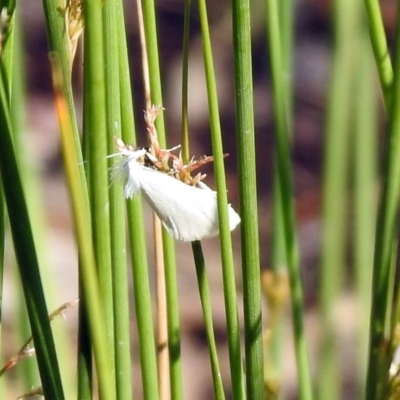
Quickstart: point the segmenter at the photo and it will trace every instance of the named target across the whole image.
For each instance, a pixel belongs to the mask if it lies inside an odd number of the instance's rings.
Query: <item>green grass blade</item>
[[[342,289],[346,254],[346,236],[348,215],[347,194],[349,170],[349,136],[352,132],[350,126],[353,98],[353,93],[350,89],[356,73],[354,62],[357,56],[357,41],[360,27],[359,6],[357,1],[343,1],[335,1],[335,47],[332,68],[327,110],[324,161],[323,192],[323,218],[320,297],[320,316],[323,326],[318,384],[318,397],[323,395],[328,399],[337,399],[341,397],[341,386],[339,380],[331,377],[339,377],[341,369],[338,356],[337,320],[335,316],[336,305]]]
[[[246,0],[232,0],[235,76],[235,89],[236,131],[238,158],[239,186],[240,200],[242,255],[242,265],[244,312],[246,388],[248,399],[263,399],[264,391],[263,353],[262,332],[261,293],[260,264],[259,251],[257,199],[256,188],[255,145],[252,68],[251,57],[250,3]]]
[[[88,145],[87,161],[89,193],[91,208],[91,216],[93,241],[100,285],[102,294],[104,311],[108,354],[110,367],[114,370],[115,355],[114,350],[113,292],[112,282],[110,238],[110,222],[108,188],[109,184],[107,156],[107,130],[106,119],[107,111],[106,107],[105,62],[103,46],[102,1],[91,0],[85,2],[84,69],[84,122],[83,133]]]
[[[78,369],[77,376],[77,400],[91,400],[93,393],[93,371],[92,354],[90,334],[90,327],[88,323],[88,315],[84,303],[81,302],[79,309],[78,343],[77,362]],[[84,293],[81,287],[80,289],[79,298],[84,298]]]
[[[398,20],[395,40],[394,77],[392,97],[392,102],[389,108],[389,115],[385,147],[383,158],[384,162],[383,169],[383,184],[380,198],[375,243],[375,249],[373,275],[373,287],[370,326],[370,343],[368,369],[366,385],[366,400],[385,398],[387,387],[387,373],[389,365],[384,345],[388,336],[387,328],[388,306],[393,298],[392,283],[394,275],[395,245],[398,237],[397,230],[398,206],[400,194],[400,182],[398,178],[400,174],[400,50],[400,25]]]
[[[377,123],[377,86],[370,83],[376,78],[373,60],[373,56],[368,38],[364,30],[361,30],[358,46],[360,50],[360,56],[355,67],[357,71],[357,77],[355,81],[356,88],[354,91],[359,99],[355,104],[355,125],[354,183],[354,207],[355,211],[354,230],[354,259],[356,291],[358,303],[358,361],[357,365],[359,393],[358,398],[363,398],[367,367],[369,311],[371,307],[371,298],[372,276],[376,214],[376,199],[378,142]]]
[[[8,27],[2,27],[2,39],[1,47],[2,45],[1,54],[1,70],[5,79],[4,80],[4,84],[6,88],[6,92],[10,100],[12,99],[11,92],[12,94],[13,75],[15,63],[14,62],[14,55],[15,45],[14,47],[15,29],[14,24],[16,23],[15,12],[15,1],[5,1],[1,7],[2,14],[6,8],[7,12],[7,16],[10,20],[6,22]]]
[[[143,387],[143,398],[147,400],[159,399],[158,388],[158,383],[154,331],[152,316],[151,292],[149,282],[144,232],[145,232],[142,218],[143,216],[140,199],[136,198],[128,203],[128,222],[130,233],[129,238],[129,242],[131,250],[134,293],[136,308],[136,315],[140,347],[140,356]]]
[[[99,284],[94,255],[90,224],[90,216],[88,208],[86,188],[85,183],[79,171],[78,158],[74,141],[72,123],[69,117],[67,102],[63,95],[62,77],[57,58],[54,54],[52,60],[53,83],[56,97],[56,105],[60,127],[65,168],[75,228],[75,232],[79,250],[80,282],[83,295],[82,299],[87,310],[88,324],[91,337],[98,380],[99,394],[103,400],[115,400],[115,388],[113,376],[115,367],[110,362],[109,347],[107,347],[106,329],[103,305],[101,301]]]
[[[8,100],[4,83],[1,76],[0,83],[0,125],[3,127],[0,134],[0,168],[3,186],[14,243],[15,250],[19,266],[22,283],[31,326],[44,393],[46,397],[54,399],[63,399],[64,397],[52,333],[50,327],[39,270],[38,262],[32,233],[17,163],[11,137],[12,133],[11,121]]]
[[[202,249],[201,242],[192,242],[192,249],[196,270],[200,296],[205,324],[205,328],[209,350],[215,397],[224,399],[225,397],[220,373],[214,333],[213,328],[211,305],[209,289],[204,260],[204,255]],[[189,162],[190,158],[189,140],[188,111],[188,88],[189,84],[188,79],[189,43],[189,16],[191,0],[185,2],[185,14],[184,37],[183,60],[182,85],[182,141],[182,155],[184,162]]]
[[[227,320],[228,342],[231,375],[232,395],[234,399],[243,399],[245,395],[244,382],[240,341],[240,333],[237,306],[236,288],[231,236],[229,228],[227,190],[226,186],[222,138],[219,115],[218,101],[213,61],[210,32],[209,31],[206,2],[202,0],[199,0],[199,6],[200,22],[201,28],[208,101],[214,162],[214,172],[217,190],[218,212],[219,219],[221,255],[223,279],[224,290],[225,310]]]
[[[0,326],[2,326],[2,315],[3,287],[4,265],[4,258],[5,236],[5,202],[4,195],[2,187],[0,187]],[[0,329],[0,339],[1,335],[2,329]]]
[[[182,58],[182,121],[181,134],[182,156],[184,162],[189,162],[190,158],[189,139],[188,105],[188,88],[189,84],[188,80],[189,70],[189,45],[190,23],[191,0],[185,0],[184,24]]]
[[[201,242],[197,241],[191,243],[194,256],[197,277],[199,288],[199,292],[203,311],[206,335],[209,348],[209,353],[210,357],[212,374],[214,386],[214,395],[216,400],[224,400],[225,396],[221,376],[218,359],[216,344],[213,328],[212,312],[208,282]]]
[[[155,105],[163,105],[162,88],[160,70],[158,48],[158,41],[155,14],[155,6],[153,0],[142,0],[144,26],[146,43],[146,47],[148,58],[148,65],[150,80],[150,93],[151,97],[150,102]],[[159,113],[155,122],[159,141],[161,148],[166,148],[165,122],[163,113]]]
[[[379,0],[364,0],[370,36],[373,50],[381,87],[387,112],[389,111],[389,107],[391,104],[391,96],[393,81],[393,69],[386,37],[385,30],[380,10],[380,5]]]
[[[177,271],[175,267],[173,268],[166,268],[165,272],[166,286],[166,292],[168,315],[168,336],[170,365],[170,376],[171,398],[178,400],[183,399],[182,365],[181,352],[181,342],[180,331],[179,312]],[[167,265],[176,265],[175,256],[175,252],[164,252],[164,259]]]
[[[122,185],[111,185],[109,190],[110,202],[111,255],[113,295],[114,335],[116,383],[117,398],[121,400],[129,400],[132,396],[130,345],[130,328],[129,307],[127,273],[125,229],[125,222],[123,194]],[[105,62],[106,87],[107,99],[107,117],[108,151],[112,155],[115,151],[114,136],[121,137],[121,115],[119,73],[119,49],[116,45],[120,37],[118,25],[124,26],[123,22],[122,5],[120,0],[110,0],[103,6]],[[114,161],[110,158],[110,167]]]
[[[5,238],[5,202],[3,190],[2,185],[0,185],[0,341],[2,341],[3,325],[3,302],[4,282],[3,277],[4,279],[4,260]],[[5,392],[4,387],[4,381],[0,387],[0,396],[3,397]],[[3,352],[1,349],[0,354],[0,360],[3,360]]]
[[[176,271],[174,241],[163,228],[163,245],[164,263],[166,274],[166,286],[168,309],[168,327],[169,335],[172,333],[173,337],[169,336],[170,345],[170,349],[173,353],[175,358],[170,360],[171,390],[181,396],[182,391],[180,378],[180,339],[176,337],[176,328],[179,328],[178,313],[178,306],[176,286]],[[161,79],[160,70],[158,48],[158,41],[155,14],[154,0],[144,0],[142,3],[144,25],[150,82],[150,87],[151,103],[157,105],[163,104]],[[159,141],[161,148],[166,148],[166,142],[165,125],[163,113],[159,113],[155,122]]]
[[[140,198],[126,201],[128,214],[129,241],[129,245],[131,252],[133,282],[139,342],[140,348],[140,358],[143,393],[143,398],[147,400],[159,399],[154,331],[152,316],[151,289],[150,288],[144,231],[142,204]],[[136,144],[134,116],[131,91],[131,84],[129,72],[126,37],[121,24],[119,30],[120,83],[121,105],[121,118],[122,138],[125,143]]]
[[[293,112],[292,63],[294,18],[294,6],[292,1],[287,0],[278,2],[279,14],[279,24],[281,40],[281,57],[282,63],[279,77],[282,93],[278,100],[285,103],[274,106],[279,111],[275,114],[285,116],[284,124],[280,129],[287,130],[286,134],[289,141],[292,136]],[[269,310],[270,314],[268,327],[271,331],[271,337],[265,350],[269,351],[269,355],[265,356],[266,365],[270,367],[265,370],[266,387],[275,393],[276,389],[276,382],[280,380],[280,372],[282,365],[282,353],[283,347],[282,336],[284,327],[283,323],[281,291],[277,289],[276,284],[266,286],[267,294],[268,299],[271,295],[273,300],[268,303],[270,307]],[[281,191],[279,184],[279,178],[275,159],[274,175],[273,178],[273,205],[271,255],[271,265],[274,282],[283,282],[284,276],[287,277],[287,253],[285,244],[284,225],[284,221],[282,212]]]
[[[283,97],[285,93],[285,86],[281,71],[283,70],[283,61],[278,14],[278,3],[274,0],[268,0],[266,4],[267,8],[267,27],[269,44],[274,110],[276,125],[276,162],[279,180],[279,187],[281,191],[281,196],[286,253],[290,279],[293,323],[295,342],[295,348],[299,390],[299,394],[302,399],[312,399],[311,379],[309,370],[307,348],[303,323],[303,297],[301,284],[299,252],[297,243],[292,193],[292,184],[290,162],[290,157],[287,112],[287,100]]]
[[[67,102],[68,110],[72,126],[72,131],[74,143],[80,164],[82,161],[82,155],[80,139],[74,104],[71,81],[71,60],[65,23],[65,10],[61,9],[59,0],[43,0],[43,4],[46,22],[46,27],[50,52],[56,52],[59,60],[63,78],[65,97]],[[82,165],[79,171],[83,178],[84,173],[84,169]]]

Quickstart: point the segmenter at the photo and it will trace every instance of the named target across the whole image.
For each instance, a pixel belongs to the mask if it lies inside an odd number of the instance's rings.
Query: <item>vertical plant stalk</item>
[[[383,398],[387,395],[388,381],[388,370],[390,362],[390,355],[385,350],[385,344],[388,337],[387,327],[388,319],[388,306],[393,301],[392,283],[394,276],[395,245],[398,239],[397,219],[398,215],[398,206],[400,195],[400,182],[398,178],[400,174],[400,49],[400,20],[398,20],[396,30],[394,60],[394,78],[391,104],[389,108],[389,115],[385,147],[383,171],[383,185],[379,205],[375,244],[372,303],[370,321],[370,341],[368,371],[366,385],[366,399],[370,400]]]
[[[80,137],[74,105],[71,80],[72,60],[69,45],[68,28],[66,24],[67,1],[62,6],[59,0],[43,0],[43,5],[45,14],[47,35],[48,36],[49,50],[56,53],[60,65],[64,89],[64,94],[67,104],[67,108],[69,115],[69,119],[71,123],[72,135],[79,164],[78,171],[84,186],[87,186],[86,182]],[[91,380],[87,377],[91,374],[91,347],[89,341],[89,332],[84,332],[84,330],[89,324],[79,324],[78,341],[78,396],[83,400],[90,397],[92,388],[83,386]],[[86,209],[89,210],[89,202],[88,191],[84,189],[83,194],[85,197]],[[84,307],[83,301],[79,304],[80,312],[80,322],[85,311],[80,309]],[[80,285],[80,297],[83,298],[83,292],[82,285]],[[79,271],[81,271],[81,265],[79,265]],[[92,227],[90,221],[88,226]],[[92,236],[90,231],[90,238]]]
[[[154,240],[156,272],[157,279],[156,282],[157,326],[156,325],[157,348],[158,376],[159,384],[160,400],[168,400],[170,397],[170,385],[169,356],[168,326],[166,292],[165,267],[163,254],[162,231],[162,227],[160,219],[153,213]]]
[[[0,186],[0,341],[2,337],[2,329],[3,323],[2,325],[3,296],[3,292],[4,288],[3,284],[4,268],[4,258],[5,236],[5,202],[3,190],[2,186]],[[0,353],[0,359],[2,359],[2,353]]]
[[[62,76],[56,55],[52,54],[51,60],[52,64],[53,83],[55,94],[56,109],[59,121],[63,153],[66,173],[79,253],[80,269],[80,282],[87,314],[90,333],[96,365],[96,370],[100,397],[105,400],[115,400],[115,393],[114,366],[110,361],[109,349],[107,345],[106,330],[103,305],[101,299],[93,246],[91,236],[89,212],[87,206],[84,184],[78,170],[78,157],[73,140],[71,120],[70,121],[66,100],[63,93],[63,87]]]
[[[142,218],[143,214],[140,200],[138,196],[127,204],[130,235],[129,236],[129,242],[132,258],[132,264],[134,292],[140,348],[140,353],[141,371],[143,386],[143,398],[147,400],[159,399],[158,379],[156,356],[156,348],[154,338],[154,331],[152,317],[151,290],[150,288],[147,264],[145,239],[143,233],[145,231]]]
[[[115,360],[114,347],[113,294],[111,265],[109,200],[108,191],[109,183],[108,179],[107,150],[106,93],[104,68],[105,60],[103,46],[102,0],[86,0],[85,5],[84,67],[84,116],[83,133],[87,141],[88,175],[89,194],[91,207],[91,216],[93,241],[100,286],[102,294],[105,317],[104,323],[107,330],[107,334],[109,365],[114,367]]]
[[[294,6],[292,0],[285,0],[278,3],[279,23],[281,42],[281,52],[282,64],[278,80],[280,78],[282,94],[279,98],[286,103],[277,107],[282,109],[281,113],[285,115],[285,122],[281,129],[287,130],[287,136],[289,141],[292,135],[293,113],[293,103],[292,72],[293,34],[294,18],[293,20]],[[284,224],[282,211],[281,190],[279,186],[279,178],[275,158],[273,181],[273,203],[271,265],[273,277],[273,281],[281,284],[281,290],[287,281],[287,253],[285,245]],[[277,283],[266,287],[267,294],[273,298],[269,303],[270,307],[276,307],[276,309],[270,309],[271,314],[277,316],[269,318],[268,328],[271,332],[271,336],[268,342],[269,360],[265,359],[272,368],[270,373],[266,368],[265,373],[266,385],[268,388],[268,381],[271,380],[273,391],[277,377],[279,381],[279,372],[281,365],[283,322],[282,315],[284,301],[282,302],[282,291],[277,289]]]
[[[387,112],[389,112],[389,108],[391,105],[392,100],[391,100],[393,81],[393,69],[386,37],[385,30],[380,10],[379,0],[364,0],[371,41],[380,82],[381,87]]]
[[[46,22],[46,27],[49,45],[49,50],[57,53],[57,56],[60,61],[60,67],[62,71],[64,86],[65,96],[72,127],[72,131],[74,142],[80,165],[79,172],[84,179],[84,170],[82,162],[82,151],[74,104],[71,81],[71,54],[70,56],[67,34],[67,28],[65,22],[65,9],[61,9],[60,4],[60,0],[43,0],[43,4]]]
[[[354,90],[353,84],[356,72],[356,66],[355,61],[359,55],[357,43],[361,26],[360,21],[360,8],[357,1],[340,0],[335,2],[334,17],[335,47],[332,66],[326,121],[326,131],[324,147],[323,195],[322,203],[323,213],[320,291],[319,296],[320,317],[322,322],[322,335],[318,384],[318,397],[325,396],[327,400],[341,398],[340,374],[341,370],[338,354],[338,325],[335,316],[336,305],[342,289],[346,254],[347,213],[348,207],[347,201],[348,195],[349,160],[351,108],[354,100],[353,96]]]
[[[189,84],[188,80],[189,70],[189,48],[190,20],[191,0],[185,0],[184,24],[183,41],[183,48],[182,52],[183,56],[182,63],[182,110],[181,133],[182,155],[184,162],[189,162],[190,158],[189,141],[189,133],[188,110],[188,90]]]
[[[15,48],[14,44],[15,34],[15,29],[14,25],[16,22],[15,14],[16,16],[15,2],[14,0],[2,1],[2,19],[7,18],[9,20],[3,21],[0,34],[1,34],[0,46],[1,65],[0,63],[1,72],[3,75],[3,80],[10,103],[12,98],[11,93],[12,93],[13,75],[15,64],[14,52]]]
[[[12,128],[8,97],[2,73],[0,79],[0,123],[2,127],[0,134],[0,168],[2,182],[14,244],[15,251],[18,262],[34,342],[43,389],[45,396],[56,400],[64,398],[58,363],[48,317],[35,247],[26,204],[16,158],[12,141]]]
[[[168,308],[168,319],[169,341],[174,340],[169,343],[173,352],[173,357],[170,361],[171,367],[171,391],[178,396],[182,396],[181,368],[180,361],[180,343],[179,332],[178,309],[176,274],[176,266],[174,244],[173,240],[163,228],[163,245],[164,261],[166,277],[166,288]],[[156,26],[154,4],[154,0],[142,0],[143,8],[144,26],[146,41],[146,47],[148,58],[148,65],[151,99],[151,104],[163,104],[159,61],[157,31]],[[163,113],[160,113],[155,121],[159,142],[161,147],[166,148],[165,126]]]
[[[233,16],[233,35],[234,45],[236,132],[238,155],[238,163],[241,221],[241,236],[244,313],[246,388],[248,399],[261,399],[264,395],[263,349],[262,336],[261,287],[258,229],[258,215],[256,183],[254,119],[252,66],[251,59],[251,46],[250,5],[248,0],[232,0]]]
[[[219,115],[218,100],[213,61],[210,32],[208,22],[206,3],[204,0],[198,0],[202,39],[204,64],[206,79],[209,112],[210,118],[211,135],[214,163],[214,173],[216,182],[217,194],[220,242],[226,319],[227,319],[228,343],[232,391],[232,395],[234,399],[243,399],[245,396],[245,390],[241,351],[239,321],[237,307],[237,299],[231,236],[229,227],[227,191],[226,183],[221,129]]]
[[[360,29],[358,41],[358,47],[361,51],[355,67],[358,76],[355,81],[356,87],[354,91],[359,99],[355,104],[355,112],[354,147],[355,151],[354,160],[354,208],[355,212],[354,227],[354,261],[358,316],[358,343],[357,364],[359,393],[356,398],[364,398],[365,385],[367,365],[369,312],[371,308],[371,295],[376,213],[377,159],[378,152],[377,111],[377,93],[375,85],[371,84],[375,77],[375,72],[372,53],[368,36],[364,29]]]
[[[114,184],[109,187],[110,209],[110,217],[112,280],[114,333],[115,363],[115,373],[117,396],[118,400],[130,400],[132,396],[131,369],[130,344],[130,326],[127,269],[124,207],[123,190],[121,185]],[[107,115],[108,154],[113,154],[115,150],[114,137],[121,137],[121,118],[119,60],[119,49],[116,45],[120,39],[118,24],[122,25],[124,31],[124,17],[117,11],[122,9],[121,0],[109,0],[103,6],[105,65]],[[110,159],[110,168],[114,160]]]
[[[197,241],[191,243],[194,256],[196,271],[204,318],[205,328],[209,350],[214,388],[214,395],[216,400],[224,400],[225,397],[218,359],[216,344],[213,328],[212,313],[209,288],[201,242]]]
[[[158,399],[157,365],[156,360],[154,333],[152,317],[151,290],[150,290],[147,261],[142,208],[140,197],[126,202],[128,214],[129,242],[131,253],[133,282],[137,324],[140,349],[140,363],[142,380],[143,396],[144,400],[149,400]],[[126,33],[123,28],[122,24],[118,24],[119,38],[118,42],[119,52],[121,111],[121,118],[122,138],[125,143],[136,144],[135,135],[134,113],[132,101],[131,84],[128,59]],[[122,4],[119,2],[118,12],[121,19],[123,18],[123,13]]]
[[[165,266],[163,253],[162,232],[162,225],[157,215],[153,212],[153,223],[154,245],[156,268],[156,310],[157,315],[156,330],[157,356],[158,379],[159,393],[160,400],[166,400],[169,398],[170,386],[169,360],[168,327],[166,292],[165,271]],[[142,4],[138,0],[137,4],[138,8],[139,24],[141,40],[143,80],[144,84],[146,111],[152,107],[151,96],[151,83],[149,66],[148,49]],[[148,30],[152,28],[152,35],[157,35],[155,30],[156,28],[155,24],[152,26],[150,14],[147,15],[147,24]]]
[[[29,194],[27,205],[36,246],[44,290],[48,307],[53,308],[58,307],[57,286],[53,280],[58,271],[48,262],[48,247],[46,240],[47,220],[44,215],[44,209],[42,187],[34,157],[27,152],[25,136],[26,130],[26,109],[25,105],[26,95],[26,84],[23,42],[18,9],[16,9],[14,20],[10,22],[16,37],[12,43],[14,48],[12,53],[14,60],[12,70],[12,79],[11,114],[13,130],[15,137],[17,159],[23,180],[24,191]],[[70,356],[72,343],[68,342],[68,334],[64,326],[56,324],[52,329],[64,387],[64,394],[67,399],[76,396],[75,377],[76,365]],[[23,342],[30,334],[30,328],[25,305],[21,290],[16,291],[22,295],[17,300],[15,305],[17,318],[15,329],[15,339]],[[19,383],[26,388],[37,386],[40,379],[35,359],[33,358],[27,362],[23,362],[17,371]],[[7,53],[3,53],[2,60]]]
[[[183,393],[182,370],[180,329],[179,318],[179,310],[178,295],[176,263],[175,260],[174,251],[170,252],[164,253],[165,264],[174,267],[165,269],[166,290],[167,308],[168,330],[169,362],[171,395],[171,399],[178,400],[183,399]]]
[[[276,128],[276,162],[279,181],[277,186],[282,190],[280,195],[282,211],[285,241],[290,282],[296,359],[300,399],[312,399],[312,390],[303,320],[303,297],[301,283],[299,253],[295,230],[295,221],[292,194],[292,184],[290,164],[289,138],[287,122],[287,101],[284,97],[284,86],[282,78],[282,54],[277,2],[273,0],[268,0],[266,4],[267,8],[267,22],[270,56],[272,85]]]
[[[214,389],[214,395],[216,399],[224,399],[225,397],[218,360],[214,332],[210,296],[205,264],[201,243],[199,240],[192,243],[192,250],[195,264],[200,297],[203,313],[208,346],[209,346],[209,352]],[[182,89],[182,155],[184,162],[188,162],[190,158],[188,123],[188,63],[189,41],[189,22],[190,0],[185,3],[185,16],[184,37],[183,60]]]
[[[3,36],[0,42],[1,47],[0,56],[1,65],[0,65],[4,80],[6,81],[10,88],[7,92],[7,97],[10,109],[10,118],[13,132],[19,132],[18,126],[15,126],[15,122],[19,121],[14,118],[17,114],[14,110],[21,110],[17,107],[13,107],[16,103],[10,103],[12,85],[15,81],[15,77],[11,75],[12,68],[13,66],[17,68],[17,72],[21,72],[20,64],[18,64],[18,59],[14,60],[13,53],[13,40],[7,40],[6,43]],[[5,235],[6,207],[3,189],[0,184],[0,343],[2,343],[2,325],[3,297],[4,258],[5,240]],[[8,33],[13,38],[15,34],[15,29]],[[0,390],[0,396],[4,395],[3,384]],[[2,359],[1,346],[0,348],[0,359]],[[17,18],[13,18],[13,24],[16,19]],[[0,32],[1,35],[4,35],[4,32]],[[1,169],[0,171],[0,180],[1,178]],[[4,54],[4,49],[7,52]]]
[[[78,367],[77,378],[77,398],[80,400],[91,400],[93,396],[93,369],[91,345],[89,319],[86,308],[84,304],[80,304],[79,311],[78,336],[78,342],[77,363]],[[79,285],[79,298],[84,299],[84,292],[81,284]]]

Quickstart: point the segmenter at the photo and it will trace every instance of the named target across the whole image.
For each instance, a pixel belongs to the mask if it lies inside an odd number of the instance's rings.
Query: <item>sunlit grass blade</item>
[[[114,366],[110,361],[110,350],[107,344],[107,339],[103,305],[100,295],[100,290],[91,235],[90,216],[87,205],[84,181],[79,172],[78,158],[72,133],[72,126],[68,111],[66,99],[63,94],[63,87],[62,76],[57,57],[54,53],[51,59],[52,63],[53,83],[55,94],[55,100],[61,135],[62,148],[72,210],[79,253],[80,267],[80,282],[83,296],[82,300],[87,310],[88,324],[92,343],[98,381],[99,393],[102,399],[109,400],[115,400]]]

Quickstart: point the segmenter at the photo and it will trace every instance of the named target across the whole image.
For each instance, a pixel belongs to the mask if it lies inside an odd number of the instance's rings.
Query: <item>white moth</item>
[[[146,166],[138,160],[144,157],[146,153],[146,149],[140,149],[123,154],[125,155],[115,169],[114,178],[121,174],[125,178],[124,198],[132,198],[141,192],[147,202],[160,219],[167,232],[175,239],[183,241],[194,241],[219,235],[219,224],[217,202],[217,193],[201,182],[191,186],[165,173]],[[229,225],[231,232],[240,222],[240,216],[228,204]]]

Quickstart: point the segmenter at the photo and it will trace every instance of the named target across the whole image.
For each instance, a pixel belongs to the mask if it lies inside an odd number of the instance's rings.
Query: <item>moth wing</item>
[[[174,239],[185,241],[192,241],[215,236],[219,234],[219,225],[216,192],[211,190],[206,186],[207,190],[203,188],[190,186],[163,173],[144,167],[141,173],[140,185],[144,196],[146,200],[162,222],[165,228]],[[231,230],[240,222],[240,218],[229,205],[230,222]]]
[[[125,175],[126,183],[124,189],[124,197],[132,199],[135,195],[141,191],[141,181],[142,171],[144,167],[137,163],[135,159],[129,159],[123,158],[121,161],[121,167],[120,165],[121,174]]]
[[[231,204],[228,204],[228,214],[230,231],[234,230],[241,221],[240,217],[235,211],[232,207]],[[216,194],[215,192],[210,189],[207,185],[200,181],[196,185],[196,187],[201,189],[203,190],[210,191]]]

